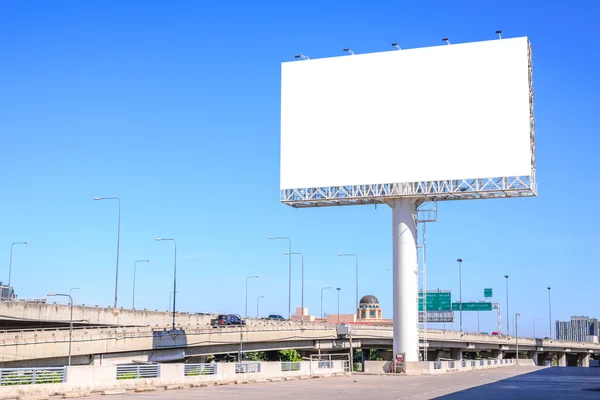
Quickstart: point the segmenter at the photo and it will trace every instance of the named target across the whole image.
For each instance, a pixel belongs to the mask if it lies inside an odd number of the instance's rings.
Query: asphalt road
[[[370,399],[375,400],[386,399],[478,399],[528,400],[543,399],[600,399],[600,391],[583,391],[582,388],[600,388],[600,368],[545,368],[521,366],[478,371],[447,374],[436,376],[416,376],[418,377],[355,374],[350,377],[336,377],[255,384],[233,385],[141,393],[110,397],[116,400],[134,397],[140,400],[158,400],[227,399],[238,398],[246,400],[279,399],[308,399],[312,400],[355,399]]]

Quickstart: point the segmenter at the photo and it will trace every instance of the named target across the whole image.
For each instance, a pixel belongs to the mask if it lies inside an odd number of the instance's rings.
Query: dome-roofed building
[[[368,319],[382,319],[382,311],[378,300],[375,296],[371,295],[366,295],[361,298],[359,303],[359,307],[357,311],[357,319],[361,320]]]

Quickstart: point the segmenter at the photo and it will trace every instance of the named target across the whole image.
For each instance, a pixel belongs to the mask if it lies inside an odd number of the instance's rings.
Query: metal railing
[[[4,368],[0,369],[0,386],[24,385],[37,384],[64,383],[66,367],[50,367],[48,368]]]
[[[441,369],[442,365],[442,362],[440,361],[435,361],[434,364],[434,369]]]
[[[213,363],[199,363],[193,364],[184,364],[184,375],[187,376],[211,375],[215,375],[217,372],[217,364]]]
[[[160,368],[159,364],[132,364],[130,365],[117,365],[116,372],[116,376],[117,380],[135,379],[152,378],[158,378],[160,375]]]
[[[484,366],[484,360],[480,360],[480,366]]]
[[[462,360],[461,363],[461,367],[464,368],[468,365],[467,364],[466,360]]]
[[[301,369],[301,363],[299,362],[281,362],[281,371],[289,372],[290,371],[300,371]]]
[[[471,360],[471,367],[475,367],[476,365],[476,361],[475,360]]]
[[[245,362],[241,363],[236,363],[235,366],[235,373],[260,373],[261,371],[261,363],[259,362]]]
[[[448,361],[448,368],[455,368],[455,361],[451,360],[453,361]]]
[[[333,368],[333,361],[318,361],[318,368],[322,368],[331,369]]]

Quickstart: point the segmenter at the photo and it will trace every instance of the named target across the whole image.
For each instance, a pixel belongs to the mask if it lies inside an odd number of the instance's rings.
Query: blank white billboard
[[[442,180],[526,176],[532,175],[528,38],[524,37],[463,44],[289,62],[282,64],[281,121],[281,189],[288,189],[433,181]]]

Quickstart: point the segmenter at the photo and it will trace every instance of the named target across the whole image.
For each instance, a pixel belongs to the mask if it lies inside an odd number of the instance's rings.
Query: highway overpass
[[[92,327],[75,329],[72,338],[73,364],[83,365],[159,361],[174,361],[202,359],[205,355],[256,351],[287,349],[298,349],[303,355],[336,352],[348,352],[351,340],[354,348],[388,350],[392,348],[393,327],[375,326],[351,326],[350,335],[340,334],[336,325],[256,320],[248,320],[248,326],[239,327],[212,328],[206,325],[191,325],[180,327],[177,332],[149,327]],[[69,328],[0,331],[0,366],[31,366],[65,365],[68,353],[69,343]],[[421,339],[427,337],[428,360],[442,358],[458,359],[478,353],[482,356],[495,358],[514,357],[517,343],[516,338],[437,330],[420,331]],[[526,338],[518,338],[520,356],[537,360],[538,364],[542,363],[556,355],[560,365],[575,364],[587,367],[591,355],[600,354],[600,344]]]

